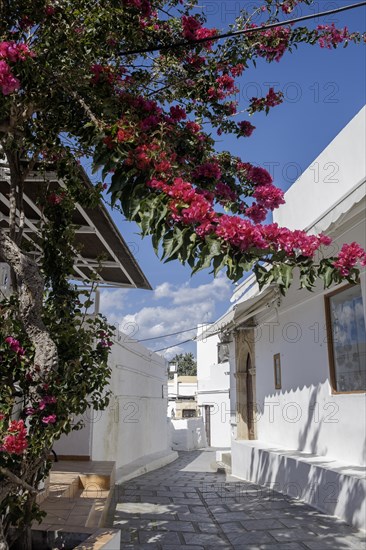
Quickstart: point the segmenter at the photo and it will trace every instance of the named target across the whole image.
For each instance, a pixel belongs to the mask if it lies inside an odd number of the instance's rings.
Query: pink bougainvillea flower
[[[48,425],[49,424],[54,424],[56,422],[56,418],[57,418],[55,414],[51,414],[51,415],[43,417],[42,420],[43,423]]]
[[[267,214],[267,210],[264,206],[260,204],[254,203],[252,206],[248,207],[245,211],[246,216],[250,218],[253,222],[258,223],[259,223],[263,222],[266,218]]]
[[[4,60],[0,60],[0,87],[2,91],[3,95],[8,95],[15,91],[17,91],[20,87],[20,81],[13,75],[9,66]]]
[[[50,17],[55,14],[56,10],[53,6],[49,5],[45,7],[45,14],[49,17]]]
[[[272,184],[273,179],[269,172],[265,168],[257,167],[249,163],[237,162],[237,169],[240,174],[244,175],[245,178],[251,182],[256,185],[263,186]]]
[[[257,201],[261,205],[268,209],[273,210],[279,207],[280,205],[285,203],[284,196],[284,192],[280,189],[272,185],[266,185],[264,186],[260,186],[255,189],[253,196]]]
[[[238,123],[238,124],[240,132],[240,135],[247,137],[250,137],[255,129],[256,127],[252,125],[249,121],[242,121]]]
[[[178,121],[186,119],[187,115],[185,110],[178,105],[176,106],[171,106],[170,110],[170,114],[171,118],[175,121]]]
[[[48,203],[53,205],[57,205],[61,204],[64,198],[64,196],[60,194],[55,193],[51,193],[47,198]]]
[[[347,40],[350,36],[350,35],[346,26],[342,29],[336,29],[334,22],[330,25],[317,25],[318,38],[318,42],[321,48],[326,48],[330,49],[336,47],[340,44]]]
[[[23,420],[15,421],[15,420],[10,422],[8,429],[8,432],[5,436],[3,440],[2,450],[14,454],[22,454],[28,446],[27,436],[27,432]]]
[[[24,348],[22,348],[18,340],[10,336],[6,338],[5,337],[5,342],[8,344],[12,351],[13,351],[19,355],[22,356],[26,353],[25,352]]]
[[[55,404],[57,402],[57,398],[54,396],[45,395],[43,399],[46,404]]]
[[[357,242],[353,242],[349,244],[343,244],[341,249],[336,260],[333,264],[339,271],[343,276],[348,276],[351,270],[358,263],[362,266],[366,266],[366,252]]]

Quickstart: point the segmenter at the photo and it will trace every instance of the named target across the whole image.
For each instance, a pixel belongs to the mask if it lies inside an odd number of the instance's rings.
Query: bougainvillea
[[[64,178],[69,184],[67,190],[50,194],[45,190],[42,207],[46,216],[43,228],[43,271],[46,283],[42,314],[47,330],[56,344],[58,357],[57,368],[42,371],[41,365],[35,361],[35,347],[26,332],[21,320],[20,296],[14,295],[7,299],[3,295],[0,303],[1,321],[0,332],[0,471],[2,483],[0,512],[6,536],[10,544],[15,535],[22,535],[33,520],[43,518],[34,501],[38,483],[47,473],[50,465],[49,456],[53,442],[61,436],[81,427],[81,422],[74,425],[73,416],[82,414],[91,405],[96,409],[105,407],[108,402],[107,388],[110,372],[108,356],[112,341],[112,328],[99,316],[84,323],[86,312],[80,301],[80,293],[85,293],[90,303],[89,292],[78,289],[68,282],[73,262],[74,252],[73,243],[74,231],[71,225],[71,216],[75,206],[75,200],[90,207],[98,203],[101,186],[92,194],[84,197],[72,183],[72,177],[64,173]],[[23,538],[21,545],[26,549],[28,538]],[[34,492],[29,492],[26,488],[31,483],[34,487]],[[16,482],[9,475],[15,476]],[[13,530],[6,532],[12,526]]]
[[[20,284],[18,296],[0,306],[9,320],[0,327],[0,365],[6,390],[1,431],[1,445],[18,451],[0,453],[8,469],[27,483],[37,484],[46,471],[45,458],[54,438],[70,428],[70,413],[83,411],[93,375],[95,388],[103,389],[108,371],[106,363],[111,341],[108,327],[94,327],[95,341],[77,325],[78,299],[66,281],[73,268],[71,209],[82,199],[74,171],[75,159],[89,158],[101,179],[97,187],[98,194],[107,183],[112,202],[129,219],[139,223],[143,235],[151,235],[154,248],[166,260],[186,261],[194,272],[202,268],[225,269],[230,280],[239,280],[247,270],[254,269],[260,286],[273,281],[284,291],[291,285],[293,269],[300,269],[302,287],[311,288],[318,277],[328,286],[346,279],[354,283],[358,278],[357,263],[365,263],[365,253],[354,244],[344,247],[337,258],[315,253],[330,244],[329,238],[282,228],[268,220],[271,211],[283,203],[283,195],[266,169],[215,148],[215,136],[230,133],[241,139],[249,139],[256,127],[247,117],[279,107],[284,98],[282,92],[270,86],[261,96],[238,101],[238,88],[256,62],[276,63],[302,43],[327,49],[362,41],[363,35],[316,21],[311,28],[279,23],[300,6],[309,6],[313,0],[263,0],[252,13],[244,10],[231,28],[246,33],[215,40],[221,30],[210,27],[194,1],[186,5],[179,0],[131,0],[96,2],[92,0],[61,2],[19,0],[0,4],[0,147],[10,171],[9,234],[0,229],[0,255],[12,265],[13,281],[28,281],[30,288]],[[27,174],[37,168],[45,180],[38,205],[48,220],[40,240],[44,280],[28,254],[30,246],[23,234],[24,208],[22,193]],[[8,490],[0,504],[7,536],[11,524],[6,512],[10,499],[19,513],[19,525],[29,525],[34,515],[34,494],[9,482]],[[51,169],[65,182],[66,189],[60,193],[48,189],[47,173]],[[38,321],[38,334],[31,330],[29,307]],[[64,356],[72,341],[74,362]],[[83,386],[80,368],[89,371]],[[7,432],[13,421],[18,422],[16,432]],[[65,255],[57,251],[66,238]],[[22,403],[20,413],[14,411],[19,399]],[[20,508],[18,498],[24,498],[27,504]],[[81,398],[72,393],[82,388]],[[65,408],[71,394],[74,401]]]
[[[27,431],[23,420],[15,421],[17,420],[12,420],[7,428],[3,437],[3,441],[0,447],[0,452],[3,452],[11,454],[21,455],[26,450],[28,446],[27,435]]]

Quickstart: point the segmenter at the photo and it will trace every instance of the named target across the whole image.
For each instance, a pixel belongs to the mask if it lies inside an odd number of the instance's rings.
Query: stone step
[[[221,458],[222,462],[228,466],[231,467],[231,452],[224,452],[226,453],[222,453]]]
[[[63,464],[58,463],[54,465],[50,475],[47,497],[40,504],[41,508],[47,515],[40,524],[33,525],[33,529],[39,531],[61,530],[66,532],[77,531],[84,529],[91,533],[105,525],[108,509],[112,496],[114,484],[114,465],[107,463],[100,464],[96,462],[92,464]]]

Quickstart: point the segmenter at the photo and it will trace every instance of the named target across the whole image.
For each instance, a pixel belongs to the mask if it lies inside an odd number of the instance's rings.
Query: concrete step
[[[75,465],[58,463],[54,465],[50,475],[47,497],[41,503],[41,508],[47,515],[40,524],[35,524],[32,528],[38,531],[61,530],[67,532],[77,532],[81,529],[86,529],[91,533],[104,526],[113,492],[115,471],[113,463],[75,463]]]
[[[218,473],[226,473],[226,475],[230,475],[232,471],[231,464],[231,452],[229,451],[218,451],[216,454],[216,459],[217,469]]]

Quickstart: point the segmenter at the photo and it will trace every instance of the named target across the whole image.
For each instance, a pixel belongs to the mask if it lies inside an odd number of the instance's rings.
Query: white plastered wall
[[[258,439],[265,442],[327,457],[353,465],[366,465],[366,393],[333,394],[331,390],[325,314],[324,295],[331,291],[324,291],[320,283],[312,294],[305,290],[299,291],[296,281],[279,307],[257,327],[255,335],[256,340],[257,392],[256,390]],[[335,239],[335,244],[341,246],[343,242],[357,242],[366,248],[366,220],[344,231],[339,228],[340,238]],[[277,391],[274,386],[274,376],[273,357],[277,352],[281,355],[282,389]],[[366,278],[364,272],[361,277],[361,288],[364,305],[366,304]]]
[[[112,369],[110,388],[112,392],[109,405],[105,411],[95,411],[84,415],[86,428],[63,437],[55,446],[56,452],[63,455],[89,456],[93,460],[105,460],[115,461],[118,468],[145,456],[167,450],[169,446],[169,439],[167,417],[167,368],[165,360],[137,343],[129,340],[128,336],[119,333],[111,351],[110,362]]]
[[[231,438],[230,407],[230,369],[229,362],[221,363],[217,363],[217,345],[219,341],[218,335],[205,337],[203,340],[197,340],[197,369],[198,387],[197,400],[203,414],[204,405],[210,405],[211,409],[210,417],[211,423],[211,447],[230,447]]]

